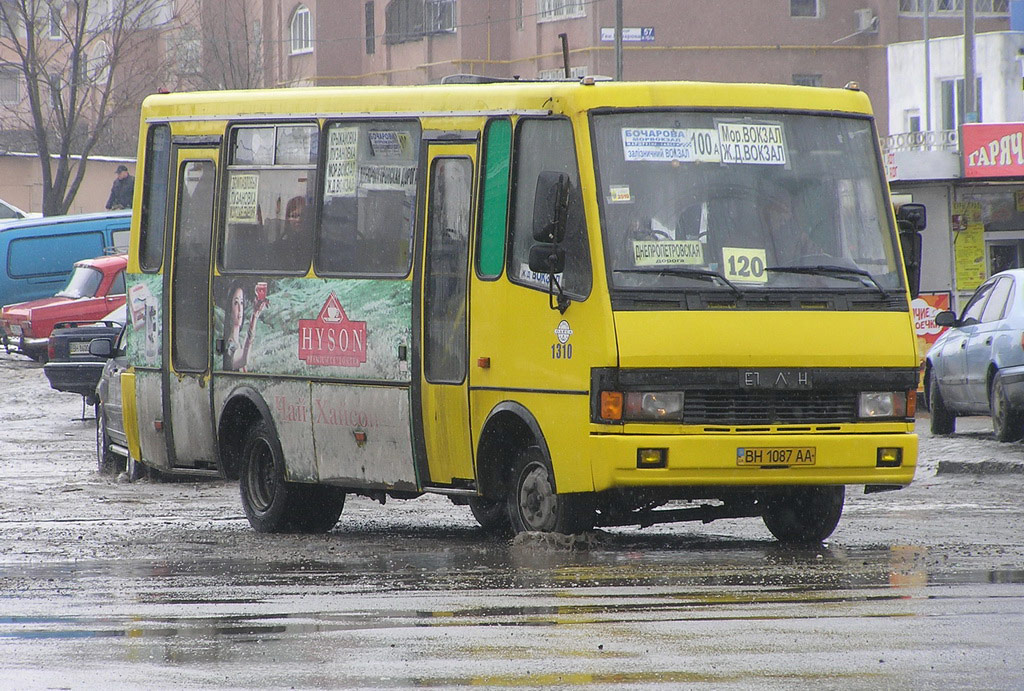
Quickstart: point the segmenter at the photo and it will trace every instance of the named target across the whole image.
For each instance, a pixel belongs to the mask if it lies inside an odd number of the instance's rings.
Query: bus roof
[[[854,88],[831,88],[768,84],[692,82],[643,82],[586,81],[582,82],[504,82],[485,84],[451,84],[412,86],[352,86],[287,88],[235,91],[187,92],[151,95],[143,102],[143,120],[178,119],[201,120],[258,115],[304,114],[314,116],[384,113],[475,115],[505,112],[535,112],[574,113],[598,108],[663,107],[757,108],[872,114],[867,95]]]

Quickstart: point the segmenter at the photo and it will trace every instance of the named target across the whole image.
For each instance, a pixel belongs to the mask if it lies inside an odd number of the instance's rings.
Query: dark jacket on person
[[[114,209],[124,209],[131,208],[132,204],[134,184],[134,177],[129,174],[123,178],[117,178],[113,183],[110,194],[105,208],[109,210]]]

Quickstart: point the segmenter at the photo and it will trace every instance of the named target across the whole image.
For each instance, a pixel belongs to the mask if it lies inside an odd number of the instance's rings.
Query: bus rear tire
[[[508,515],[515,533],[536,531],[569,534],[579,533],[592,528],[596,519],[591,494],[560,494],[556,492],[553,470],[538,446],[530,446],[520,452],[515,464],[508,496]]]
[[[769,531],[781,542],[791,544],[813,544],[822,542],[832,534],[840,520],[845,498],[845,486],[799,487],[782,489],[768,496],[762,518]]]
[[[343,510],[345,494],[336,488],[322,485],[307,485],[285,481],[283,452],[275,432],[264,419],[248,428],[241,456],[240,491],[244,513],[255,531],[263,533],[299,532],[310,533],[321,533],[331,531]]]

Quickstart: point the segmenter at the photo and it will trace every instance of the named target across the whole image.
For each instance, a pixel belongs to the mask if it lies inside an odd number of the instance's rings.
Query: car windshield
[[[596,114],[593,119],[606,257],[613,288],[645,291],[716,290],[739,292],[791,290],[884,292],[903,289],[898,252],[880,172],[873,129],[867,118],[781,113],[632,111]]]
[[[83,266],[76,266],[72,274],[66,287],[55,295],[58,297],[73,298],[94,297],[102,281],[103,274],[95,268]]]

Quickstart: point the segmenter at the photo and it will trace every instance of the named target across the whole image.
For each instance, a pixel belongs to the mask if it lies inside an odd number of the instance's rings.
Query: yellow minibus
[[[909,305],[919,261],[923,209],[892,210],[868,98],[858,89],[684,82],[585,81],[460,84],[407,87],[330,87],[153,95],[144,102],[128,278],[128,369],[122,374],[125,426],[133,457],[162,472],[208,473],[239,480],[244,511],[255,531],[323,532],[334,528],[349,493],[384,500],[439,493],[468,508],[490,530],[576,532],[597,527],[758,516],[782,542],[817,542],[829,537],[840,518],[847,484],[877,491],[909,485],[915,472],[916,341]]]

